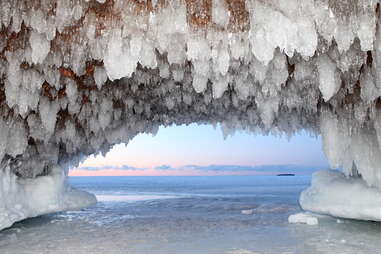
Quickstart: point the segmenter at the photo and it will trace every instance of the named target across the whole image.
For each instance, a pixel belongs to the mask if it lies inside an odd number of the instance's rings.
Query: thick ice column
[[[381,189],[381,153],[379,141],[377,137],[378,116],[373,120],[367,120],[367,126],[358,126],[358,122],[349,119],[341,118],[329,112],[323,112],[321,116],[321,129],[324,151],[330,163],[332,169],[343,169],[344,174],[349,177],[354,175],[359,176],[370,186]]]
[[[377,134],[379,131],[379,109],[373,109],[375,112],[367,120],[366,124],[362,125],[358,125],[358,121],[354,119],[346,118],[336,115],[329,111],[323,111],[321,115],[321,121],[320,125],[323,140],[324,150],[330,163],[332,169],[339,169],[343,171],[336,171],[332,170],[322,171],[313,174],[311,187],[301,193],[300,202],[302,208],[309,211],[341,217],[364,220],[370,220],[381,221],[381,153],[379,140]]]

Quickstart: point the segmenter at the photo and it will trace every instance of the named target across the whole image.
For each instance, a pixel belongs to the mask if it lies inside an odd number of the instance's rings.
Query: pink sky
[[[99,154],[90,156],[75,169],[69,172],[70,176],[186,176],[243,175],[272,175],[279,172],[270,172],[278,169],[272,169],[265,172],[260,169],[252,169],[245,172],[248,168],[224,169],[215,168],[211,170],[207,165],[241,165],[245,166],[282,165],[317,166],[323,168],[328,165],[321,148],[321,141],[307,135],[300,135],[290,139],[285,137],[263,136],[256,136],[241,132],[224,139],[221,129],[216,129],[209,125],[193,125],[186,126],[161,127],[156,136],[145,134],[140,134],[131,140],[126,147],[124,144],[115,145],[105,156]],[[205,166],[206,171],[200,167],[193,168],[185,167],[187,165]],[[156,168],[162,165],[171,165],[165,169]]]
[[[86,170],[76,169],[69,172],[69,176],[209,176],[232,175],[263,175],[276,174],[276,172],[269,172],[263,173],[265,172],[247,171],[208,171],[189,169],[184,169],[162,170],[151,169],[139,170],[116,170],[112,169],[102,170]]]

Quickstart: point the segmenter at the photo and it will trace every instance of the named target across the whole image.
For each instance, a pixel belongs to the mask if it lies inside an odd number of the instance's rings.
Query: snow
[[[303,129],[315,135],[322,135],[325,152],[333,168],[342,168],[346,176],[359,176],[371,187],[381,189],[381,175],[379,166],[381,162],[380,61],[381,51],[380,20],[376,0],[350,1],[329,1],[307,0],[269,1],[251,0],[235,2],[212,0],[209,8],[178,0],[167,2],[109,0],[87,1],[23,1],[3,0],[0,4],[0,23],[3,28],[0,39],[0,172],[7,168],[24,179],[50,175],[53,168],[58,167],[63,173],[89,155],[100,152],[105,153],[115,144],[129,141],[140,132],[155,132],[160,125],[199,123],[221,123],[226,134],[238,129],[255,133],[292,135]]]
[[[327,170],[314,173],[312,180],[312,185],[307,190],[303,191],[300,197],[300,205],[304,209],[318,213],[331,215],[333,216],[347,218],[364,220],[381,221],[381,191],[378,189],[373,187],[369,187],[365,181],[359,177],[347,177],[340,171]]]

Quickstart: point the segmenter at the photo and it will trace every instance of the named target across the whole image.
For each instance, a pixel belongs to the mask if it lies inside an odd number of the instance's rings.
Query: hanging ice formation
[[[381,195],[381,41],[379,1],[371,0],[112,0],[1,0],[0,6],[0,229],[26,217],[86,205],[94,203],[94,197],[70,188],[64,181],[68,169],[90,154],[107,151],[114,144],[128,141],[140,132],[155,132],[160,125],[197,123],[221,123],[227,133],[238,128],[255,132],[292,134],[302,129],[323,137],[325,152],[333,168],[342,168],[345,175],[339,178],[347,184],[358,180],[364,188]],[[341,216],[345,216],[339,209],[318,209],[310,202],[320,202],[322,179],[337,179],[336,174],[331,177],[319,175],[312,188],[302,195],[301,205],[307,209]],[[354,213],[347,216],[362,219],[361,213]],[[336,198],[347,195],[344,191],[337,193]],[[381,220],[381,213],[370,218]]]

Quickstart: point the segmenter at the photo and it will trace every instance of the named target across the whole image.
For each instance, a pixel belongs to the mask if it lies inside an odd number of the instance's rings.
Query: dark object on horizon
[[[295,174],[291,173],[285,173],[281,174],[277,174],[277,176],[295,176]]]

